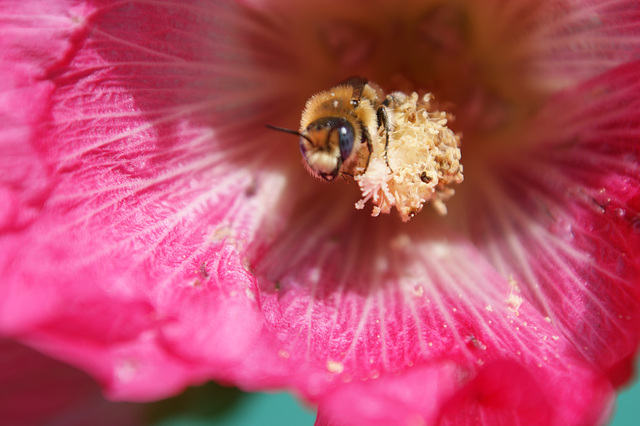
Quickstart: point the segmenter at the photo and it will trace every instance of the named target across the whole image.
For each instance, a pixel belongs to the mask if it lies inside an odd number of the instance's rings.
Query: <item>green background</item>
[[[150,423],[155,426],[198,426],[205,425],[228,426],[313,426],[316,414],[311,408],[303,406],[292,396],[286,393],[267,394],[263,393],[248,394],[232,388],[226,388],[211,383],[198,388],[193,388],[178,397],[154,404],[150,416]],[[611,426],[640,426],[640,385],[636,382],[634,386],[623,391],[618,398],[618,403]]]
[[[617,405],[612,424],[614,426],[635,426],[640,425],[640,383],[634,383],[633,387],[623,391],[619,396],[617,401]]]

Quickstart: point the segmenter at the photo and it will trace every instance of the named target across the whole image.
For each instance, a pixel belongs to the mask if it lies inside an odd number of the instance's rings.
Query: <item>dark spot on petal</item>
[[[607,207],[609,203],[609,201],[600,201],[593,197],[591,197],[591,201],[597,206],[600,213],[605,213]]]
[[[467,336],[466,341],[467,341],[467,345],[470,349],[485,350],[486,350],[486,345],[485,345],[474,336],[470,335],[471,336]]]
[[[209,278],[209,274],[206,268],[206,263],[204,262],[200,265],[199,270],[199,272],[201,276],[205,279],[207,279]]]
[[[254,177],[249,185],[245,190],[245,192],[244,192],[246,197],[254,197],[257,192],[257,181]]]

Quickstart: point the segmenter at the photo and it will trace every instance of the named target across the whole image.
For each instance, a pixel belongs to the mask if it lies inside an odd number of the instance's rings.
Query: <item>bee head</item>
[[[301,135],[300,144],[300,149],[303,157],[312,173],[328,181],[332,181],[339,174],[341,166],[351,155],[353,151],[355,135],[354,129],[350,122],[343,117],[324,117],[310,123]]]
[[[342,165],[352,154],[355,141],[355,132],[351,123],[345,117],[324,117],[310,123],[304,131],[300,133],[292,130],[269,126],[269,128],[295,134],[300,136],[300,150],[310,172],[314,175],[328,181],[334,180],[339,173]]]

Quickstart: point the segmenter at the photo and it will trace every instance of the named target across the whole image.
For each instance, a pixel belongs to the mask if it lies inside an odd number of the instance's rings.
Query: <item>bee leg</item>
[[[390,121],[387,109],[389,105],[394,99],[389,95],[383,102],[381,106],[377,109],[377,116],[379,125],[383,125],[385,133],[385,139],[384,156],[385,162],[391,173],[394,173],[389,163],[388,158],[389,135],[390,131]]]
[[[372,140],[370,135],[366,126],[361,126],[363,130],[363,143],[366,143],[369,153],[367,160],[367,162],[364,170],[363,173],[366,173],[367,170],[369,165],[372,152],[373,149],[372,144]]]

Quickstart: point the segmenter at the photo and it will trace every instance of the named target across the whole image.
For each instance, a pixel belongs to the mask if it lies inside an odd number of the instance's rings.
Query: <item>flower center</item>
[[[276,1],[269,6],[269,11],[276,15],[290,54],[283,57],[281,72],[292,77],[283,79],[283,90],[298,94],[282,97],[289,100],[296,96],[300,106],[313,94],[333,87],[351,77],[360,76],[378,84],[387,95],[399,91],[407,95],[394,117],[403,133],[392,133],[390,150],[374,147],[367,171],[350,168],[364,196],[356,206],[361,209],[368,200],[374,204],[374,214],[386,212],[394,205],[406,221],[429,201],[440,214],[447,212],[443,203],[452,195],[451,184],[462,182],[460,151],[462,147],[466,179],[473,180],[484,159],[504,148],[503,141],[513,144],[505,135],[540,105],[547,92],[539,88],[528,70],[535,56],[531,41],[520,27],[527,19],[513,19],[514,11],[487,11],[473,2],[407,1],[400,3],[360,4],[348,3],[331,6],[325,2],[297,4]],[[340,159],[333,162],[324,161],[324,170],[348,165],[343,151]],[[301,111],[292,105],[290,119],[272,124],[298,123]],[[456,134],[464,134],[463,145],[459,146]],[[435,136],[420,143],[420,134]],[[434,94],[429,102],[421,98],[426,93]],[[427,117],[410,122],[407,117]],[[326,160],[329,155],[323,151],[321,159]],[[441,109],[452,114],[440,114]],[[505,19],[495,22],[503,14]]]
[[[287,40],[299,59],[293,64],[298,82],[304,75],[308,95],[334,86],[339,82],[353,76],[362,76],[378,83],[387,92],[399,90],[409,94],[414,91],[433,93],[437,100],[451,104],[459,126],[469,129],[494,129],[520,113],[530,113],[532,106],[537,106],[544,95],[531,72],[530,63],[535,60],[535,45],[524,29],[535,19],[536,11],[483,10],[497,6],[477,5],[473,2],[405,1],[378,4],[342,3],[332,6],[323,2],[292,5],[288,2],[279,4],[290,33],[296,34],[294,38]],[[530,19],[510,14],[532,14]]]

